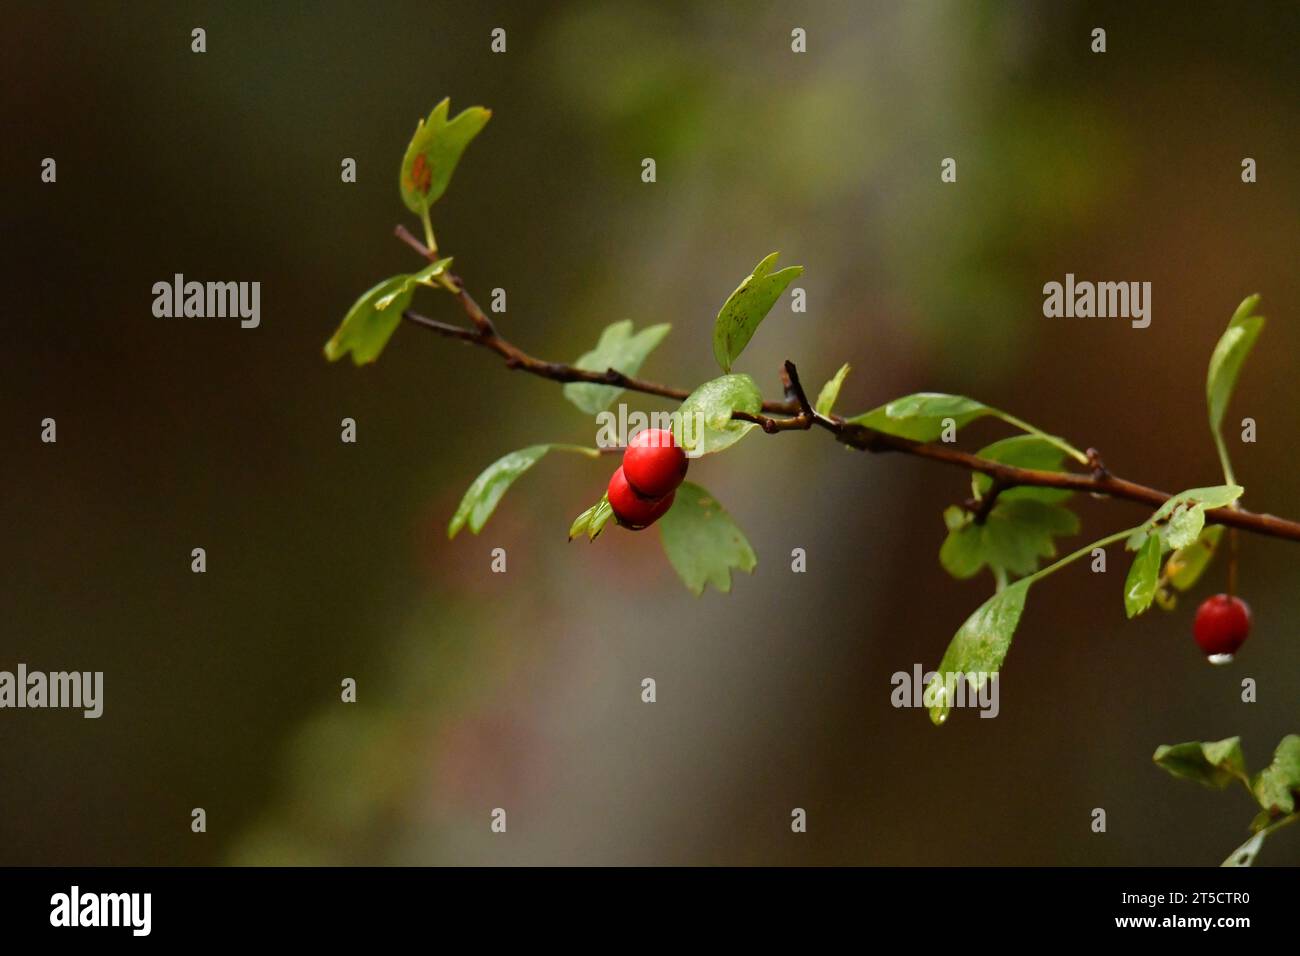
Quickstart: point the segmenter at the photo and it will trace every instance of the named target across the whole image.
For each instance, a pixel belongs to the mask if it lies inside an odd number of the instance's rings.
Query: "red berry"
[[[1248,605],[1237,597],[1219,593],[1207,599],[1198,607],[1194,627],[1194,637],[1201,650],[1215,663],[1227,663],[1248,637],[1251,624],[1251,617]]]
[[[640,495],[628,482],[624,474],[624,470],[621,466],[613,475],[608,485],[608,499],[619,524],[632,530],[640,530],[654,523],[671,508],[675,495],[674,491],[661,498],[650,498]]]
[[[639,494],[651,498],[659,498],[672,492],[682,483],[688,468],[688,461],[683,450],[676,445],[672,432],[664,429],[643,429],[630,440],[623,459],[623,467],[627,480]]]

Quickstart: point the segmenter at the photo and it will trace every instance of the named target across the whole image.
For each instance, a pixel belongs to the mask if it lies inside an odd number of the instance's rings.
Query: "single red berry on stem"
[[[1251,623],[1250,609],[1245,602],[1234,596],[1219,594],[1206,599],[1198,608],[1194,625],[1194,636],[1197,644],[1212,663],[1228,663],[1249,635]]]
[[[608,485],[608,500],[619,524],[632,530],[640,530],[654,523],[671,508],[675,495],[675,491],[659,498],[649,498],[639,494],[628,482],[625,476],[624,470],[621,466],[613,475]]]
[[[683,450],[677,446],[671,431],[663,429],[644,429],[632,437],[625,452],[623,466],[625,477],[635,490],[644,497],[659,498],[672,492],[681,484],[687,472],[689,462]]]

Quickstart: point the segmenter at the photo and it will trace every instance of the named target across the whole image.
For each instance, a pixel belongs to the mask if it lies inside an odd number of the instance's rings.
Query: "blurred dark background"
[[[1171,490],[1220,480],[1204,408],[1204,368],[1233,307],[1257,290],[1270,321],[1227,418],[1255,417],[1259,443],[1231,445],[1249,508],[1300,517],[1296,469],[1300,189],[1295,56],[1300,10],[1284,4],[622,3],[7,4],[3,16],[3,449],[3,668],[104,670],[105,717],[31,710],[0,712],[0,863],[519,863],[1216,864],[1247,835],[1251,801],[1168,779],[1149,759],[1157,744],[1242,734],[1251,765],[1263,766],[1282,734],[1300,731],[1295,544],[1245,538],[1241,590],[1255,609],[1255,635],[1230,668],[1208,668],[1190,638],[1193,603],[1224,584],[1222,563],[1177,611],[1125,622],[1118,551],[1106,576],[1078,565],[1036,587],[1003,673],[1000,718],[957,712],[944,729],[889,703],[891,673],[933,664],[991,581],[952,582],[938,564],[943,507],[967,496],[966,476],[914,460],[860,456],[817,434],[758,435],[693,469],[747,531],[760,563],[726,595],[683,590],[651,533],[565,544],[569,520],[600,494],[609,464],[555,455],[519,481],[481,536],[445,540],[445,523],[472,477],[503,452],[542,440],[593,442],[595,428],[548,382],[509,373],[489,356],[404,326],[375,366],[327,365],[320,348],[357,294],[418,262],[391,234],[404,221],[396,171],[415,122],[442,97],[495,110],[433,216],[441,245],[480,300],[505,287],[504,333],[541,356],[572,361],[615,319],[675,325],[644,374],[687,386],[713,376],[710,325],[721,300],[767,252],[806,266],[807,315],[779,304],[739,364],[775,395],[779,362],[792,357],[814,388],[847,360],[846,413],[922,389],[967,393],[1102,451],[1114,471]],[[1041,286],[1065,276],[1153,282],[1153,324],[1043,318]],[[152,317],[152,283],[187,278],[262,282],[262,324]],[[1086,500],[1082,543],[1140,520],[1136,505]],[[1300,863],[1300,843],[1285,831],[1264,848],[1260,863]],[[421,291],[422,312],[457,320],[450,297]],[[1003,431],[972,425],[962,444],[974,449]],[[488,832],[493,807],[509,810],[508,835]],[[791,548],[808,549],[808,574],[790,573]],[[958,159],[958,184],[939,182],[940,160]],[[639,702],[642,677],[657,678],[658,704]],[[507,548],[509,573],[489,573],[493,547]],[[358,444],[339,442],[342,417],[358,420]],[[508,54],[488,52],[495,26],[508,29]],[[190,808],[207,809],[208,833],[190,833]],[[43,157],[58,159],[57,185],[39,182]],[[1107,28],[1108,53],[1089,52],[1092,27]],[[359,702],[339,703],[342,678],[358,680]],[[809,811],[806,836],[788,828],[794,806]],[[1244,676],[1259,682],[1259,703],[1239,701]],[[57,418],[58,444],[38,440],[45,416]],[[357,159],[359,182],[340,183],[342,158]],[[1107,809],[1108,833],[1090,832],[1091,808]],[[790,52],[793,27],[807,29],[808,54]],[[1244,156],[1258,160],[1259,182],[1240,182]],[[193,27],[207,30],[207,54],[189,52]],[[195,546],[207,548],[207,574],[189,572]],[[644,156],[657,159],[658,183],[640,182]]]

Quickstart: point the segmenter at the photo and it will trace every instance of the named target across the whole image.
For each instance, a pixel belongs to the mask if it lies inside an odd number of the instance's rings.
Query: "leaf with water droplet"
[[[1030,583],[1029,579],[1022,579],[997,592],[969,616],[953,638],[934,676],[926,689],[924,700],[933,723],[940,725],[945,722],[953,705],[958,681],[965,680],[971,692],[977,693],[988,679],[1000,670],[1022,613]]]
[[[1127,618],[1132,618],[1146,611],[1150,606],[1155,596],[1158,585],[1162,550],[1160,536],[1152,535],[1146,540],[1133,561],[1125,581],[1124,602]]]
[[[1247,867],[1252,866],[1255,859],[1262,847],[1267,833],[1261,831],[1256,833],[1238,848],[1222,863],[1220,867]]]

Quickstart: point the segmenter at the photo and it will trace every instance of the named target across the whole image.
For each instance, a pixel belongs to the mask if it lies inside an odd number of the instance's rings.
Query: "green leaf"
[[[398,275],[383,281],[363,294],[350,309],[342,322],[324,348],[325,357],[330,361],[336,361],[351,351],[354,363],[358,366],[375,361],[400,322],[402,313],[409,304],[412,292],[408,285],[409,275]],[[386,303],[382,308],[377,303],[382,299]]]
[[[986,446],[977,453],[978,457],[1015,467],[1035,470],[1060,472],[1064,470],[1065,452],[1044,437],[1034,434],[1024,434],[1003,439]],[[1039,487],[1014,487],[1000,493],[999,501],[1013,500],[1017,498],[1031,498],[1050,503],[1063,501],[1072,495],[1071,490]],[[979,472],[972,474],[972,489],[975,497],[982,498],[992,486],[992,479]]]
[[[1210,426],[1216,435],[1220,432],[1221,424],[1244,361],[1250,353],[1265,322],[1264,318],[1252,314],[1259,301],[1259,295],[1251,295],[1240,304],[1212,354],[1207,375],[1206,392]]]
[[[1258,832],[1251,837],[1224,860],[1220,867],[1247,867],[1252,866],[1255,859],[1262,848],[1266,836],[1266,832]]]
[[[838,397],[842,385],[850,369],[850,364],[844,363],[832,378],[822,387],[814,407],[817,413],[824,416],[828,416],[832,413],[834,404]]]
[[[982,525],[975,523],[971,514],[953,506],[945,511],[945,521],[950,531],[940,550],[940,562],[951,575],[959,579],[970,578],[986,565],[996,574],[999,570],[1018,576],[1034,572],[1041,559],[1056,555],[1055,537],[1076,534],[1080,528],[1077,516],[1066,508],[1031,498],[1003,500],[1001,495]]]
[[[612,369],[629,376],[635,376],[645,359],[660,343],[672,328],[669,324],[652,325],[633,335],[633,324],[631,320],[623,320],[610,325],[603,330],[595,348],[581,356],[574,364],[579,369],[596,372],[603,372]],[[623,391],[621,387],[578,382],[564,384],[563,395],[582,411],[594,415],[608,408]]]
[[[803,272],[802,266],[791,266],[776,272],[771,271],[780,253],[773,253],[761,261],[752,272],[725,301],[715,321],[713,344],[715,358],[724,372],[730,372],[734,361],[745,348],[759,325],[792,280]]]
[[[757,385],[751,377],[745,374],[730,374],[708,381],[697,388],[681,405],[675,414],[674,434],[678,444],[694,457],[721,451],[743,438],[756,425],[751,422],[738,421],[731,418],[733,410],[755,414],[762,410],[762,397]]]
[[[1274,822],[1275,818],[1268,810],[1261,810],[1252,820],[1249,829],[1254,833],[1267,828],[1270,824]]]
[[[758,561],[746,538],[719,503],[704,488],[686,481],[678,488],[673,505],[659,521],[661,540],[668,559],[688,589],[697,595],[702,594],[707,584],[711,584],[720,592],[730,592],[732,568],[750,573]]]
[[[325,346],[324,353],[329,361],[336,361],[350,351],[357,366],[375,361],[384,348],[401,320],[402,314],[410,303],[416,285],[434,286],[437,278],[447,271],[452,261],[449,257],[432,263],[415,273],[395,276],[385,280],[363,294],[351,308],[334,334]]]
[[[586,533],[589,540],[593,540],[600,535],[606,525],[613,516],[613,512],[606,492],[598,502],[586,510],[575,519],[569,531],[568,537],[570,541],[580,534]]]
[[[417,284],[432,288],[440,285],[435,280],[445,274],[452,263],[452,258],[441,258],[415,273],[406,276],[404,281],[399,287],[377,299],[375,303],[375,308],[381,310],[387,310],[393,302],[405,297],[404,301],[408,303]]]
[[[454,538],[467,523],[473,534],[478,534],[492,514],[500,500],[515,480],[553,449],[571,452],[594,458],[599,457],[599,450],[572,445],[558,444],[539,444],[509,453],[493,463],[478,476],[464,495],[448,527],[448,538]]]
[[[1124,602],[1127,617],[1130,619],[1146,611],[1150,606],[1155,597],[1159,580],[1161,554],[1162,550],[1160,536],[1151,536],[1146,540],[1134,559],[1125,581]]]
[[[1213,742],[1187,742],[1174,745],[1162,745],[1156,749],[1153,759],[1156,764],[1173,776],[1193,781],[1214,789],[1224,789],[1235,780],[1247,781],[1244,758],[1240,745],[1240,738],[1236,736]]]
[[[403,200],[409,210],[423,215],[444,194],[464,150],[490,119],[492,111],[478,106],[466,109],[448,122],[449,98],[444,98],[433,110],[427,120],[419,123],[402,161],[399,184]]]
[[[933,724],[940,725],[946,721],[952,705],[957,681],[966,680],[971,690],[978,693],[991,674],[996,674],[1000,669],[1023,611],[1030,580],[1021,580],[1009,585],[995,594],[970,615],[951,641],[934,676],[926,688],[924,700]]]
[[[847,420],[850,423],[900,437],[925,442],[941,437],[946,421],[951,420],[956,430],[981,417],[993,416],[1084,463],[1088,462],[1087,456],[1062,439],[1041,430],[1005,412],[966,397],[942,393],[917,393],[899,399]]]
[[[850,423],[864,426],[880,432],[919,441],[933,441],[942,435],[945,419],[952,419],[958,429],[978,418],[995,414],[995,410],[969,398],[941,393],[917,393],[899,399],[850,419]]]
[[[1181,591],[1186,591],[1194,586],[1208,566],[1225,529],[1220,525],[1212,525],[1204,528],[1195,542],[1177,550],[1165,562],[1164,576],[1171,585]]]
[[[1197,540],[1204,526],[1205,520],[1205,512],[1202,504],[1175,509],[1164,530],[1164,541],[1167,548],[1178,549],[1189,546]]]
[[[1244,487],[1232,484],[1189,489],[1174,496],[1160,507],[1155,514],[1155,521],[1167,516],[1181,504],[1195,504],[1207,510],[1211,510],[1226,506],[1237,500],[1244,493]]]
[[[1300,790],[1300,735],[1287,735],[1277,746],[1272,763],[1258,774],[1251,784],[1251,790],[1260,806],[1271,813],[1286,815],[1296,811],[1296,795]]]
[[[1222,485],[1187,490],[1173,496],[1160,506],[1146,522],[1133,532],[1126,543],[1127,550],[1136,550],[1142,546],[1149,534],[1155,531],[1161,535],[1167,548],[1187,546],[1197,538],[1204,521],[1204,511],[1227,506],[1240,497],[1245,489],[1238,485]],[[1199,522],[1197,516],[1178,515],[1184,510],[1200,510]],[[1179,544],[1170,543],[1171,538]]]
[[[917,393],[894,401],[848,420],[849,422],[885,433],[918,441],[933,441],[942,435],[945,420],[951,419],[957,430],[980,417],[993,416],[1061,450],[1075,459],[1087,463],[1087,456],[1059,437],[1047,433],[1003,411],[965,397],[943,393]]]

